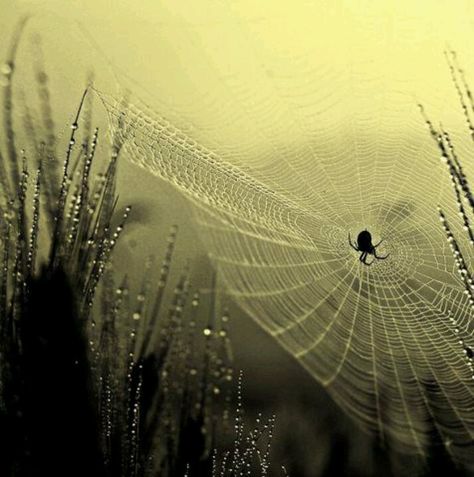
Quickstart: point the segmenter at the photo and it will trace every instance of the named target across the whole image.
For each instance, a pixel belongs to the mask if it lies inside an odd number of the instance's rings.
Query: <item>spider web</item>
[[[440,439],[456,459],[471,463],[474,428],[474,392],[472,362],[466,357],[464,346],[473,347],[471,309],[437,213],[439,204],[450,219],[458,215],[445,167],[438,159],[439,153],[424,126],[414,98],[404,93],[414,86],[388,68],[379,74],[368,73],[363,62],[348,61],[363,55],[364,36],[359,44],[351,39],[351,50],[338,62],[313,61],[319,52],[263,51],[243,45],[253,77],[249,82],[237,71],[225,72],[212,68],[212,83],[181,104],[164,103],[152,109],[137,99],[125,105],[112,96],[98,92],[116,130],[127,142],[126,155],[150,172],[176,185],[192,202],[208,250],[226,284],[227,292],[325,387],[344,410],[363,427],[402,452],[425,455],[433,440]],[[384,239],[377,252],[391,256],[368,267],[358,262],[359,254],[348,245],[348,232],[354,240],[361,230],[368,228],[375,242]],[[447,111],[455,127],[463,122],[446,104],[455,106],[456,94],[444,98],[430,96],[428,104],[436,114]],[[461,158],[473,153],[472,146],[461,131],[453,136]],[[397,37],[399,47],[386,51],[402,55],[418,25],[414,23],[404,37]],[[212,114],[204,125],[192,116],[196,102]],[[463,231],[455,219],[451,222],[455,234],[461,238]],[[465,244],[463,251],[470,261],[471,249]],[[216,39],[224,32],[217,28]]]

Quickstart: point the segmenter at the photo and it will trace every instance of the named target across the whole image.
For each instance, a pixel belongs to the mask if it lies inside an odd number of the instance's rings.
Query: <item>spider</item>
[[[352,243],[350,233],[350,231],[348,235],[349,243],[352,248],[358,252],[361,252],[359,259],[363,264],[369,266],[373,263],[375,259],[382,260],[388,258],[389,254],[382,256],[378,256],[376,252],[376,248],[381,244],[383,240],[380,241],[375,245],[372,244],[372,237],[369,231],[365,229],[359,233],[357,239],[357,243]],[[366,261],[369,254],[374,256],[376,258],[369,263]]]

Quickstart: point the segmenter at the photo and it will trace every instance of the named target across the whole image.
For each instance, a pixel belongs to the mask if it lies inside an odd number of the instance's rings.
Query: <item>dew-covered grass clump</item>
[[[98,148],[99,141],[108,141],[94,126],[93,95],[86,83],[68,132],[60,139],[56,136],[47,74],[41,63],[34,64],[35,89],[22,104],[17,100],[22,80],[15,75],[17,51],[24,22],[13,37],[9,55],[1,70],[0,201],[0,259],[2,272],[0,283],[0,475],[5,476],[147,476],[240,475],[252,471],[267,473],[273,420],[259,419],[251,433],[245,430],[240,397],[235,419],[232,415],[233,376],[227,312],[217,312],[214,291],[206,300],[190,283],[191,272],[186,267],[175,281],[170,278],[177,228],[172,228],[162,257],[144,264],[143,278],[118,276],[113,264],[114,252],[133,212],[133,205],[120,205],[117,192],[118,167],[122,154],[122,142],[114,135],[106,148]],[[223,450],[216,437],[222,432],[235,432],[233,449]]]

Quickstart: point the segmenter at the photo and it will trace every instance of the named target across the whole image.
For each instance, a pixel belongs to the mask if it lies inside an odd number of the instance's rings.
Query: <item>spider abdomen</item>
[[[363,252],[372,253],[373,250],[372,237],[369,231],[365,230],[364,230],[359,233],[359,234],[357,238],[357,244],[360,251]]]

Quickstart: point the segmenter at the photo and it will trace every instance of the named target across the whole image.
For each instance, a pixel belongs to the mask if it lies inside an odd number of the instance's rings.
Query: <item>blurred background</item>
[[[52,99],[58,131],[65,135],[90,71],[99,90],[116,92],[125,88],[152,107],[169,112],[169,119],[215,150],[226,150],[226,158],[235,158],[235,163],[253,165],[256,150],[266,149],[251,133],[254,126],[285,141],[284,132],[290,129],[287,117],[271,115],[271,107],[260,114],[259,105],[265,96],[266,81],[278,76],[278,84],[285,86],[280,94],[298,98],[301,93],[308,117],[320,117],[322,130],[344,122],[363,107],[374,108],[382,115],[389,108],[392,120],[379,123],[396,137],[415,128],[420,135],[426,134],[421,120],[414,119],[417,101],[429,104],[430,112],[455,128],[462,124],[443,54],[446,48],[456,49],[467,72],[474,76],[474,7],[471,1],[331,1],[237,0],[161,1],[93,0],[71,1],[0,0],[0,54],[4,55],[8,38],[19,18],[28,13],[31,17],[19,58],[30,59],[32,44],[41,40],[44,61],[52,83]],[[413,461],[375,451],[371,441],[334,404],[323,389],[254,322],[233,304],[229,303],[235,368],[244,370],[245,405],[251,411],[278,414],[274,461],[293,470],[291,475],[380,475],[380,467],[391,461],[396,472],[411,476]],[[189,260],[194,274],[194,286],[205,290],[211,288],[210,265],[187,201],[172,187],[131,162],[123,161],[120,167],[119,192],[121,202],[134,204],[134,214],[115,258],[119,270],[139,277],[146,257],[162,250],[171,225],[179,225],[176,269]],[[232,84],[256,109],[236,112]],[[367,85],[363,97],[351,94],[353,83],[362,81]]]

